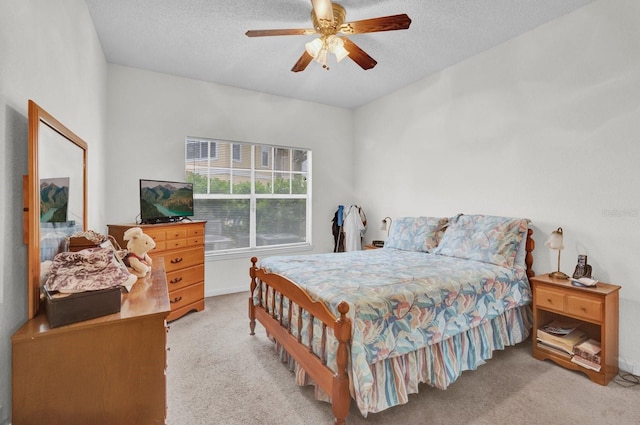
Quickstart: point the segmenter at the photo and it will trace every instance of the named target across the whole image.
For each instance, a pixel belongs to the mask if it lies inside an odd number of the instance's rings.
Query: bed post
[[[253,297],[254,291],[257,285],[256,278],[256,271],[257,269],[256,264],[258,260],[256,256],[251,258],[252,266],[250,269],[251,284],[250,285],[250,292],[248,302],[248,310],[250,330],[250,335],[255,335],[255,307],[253,303]]]
[[[532,268],[533,264],[533,257],[532,252],[535,248],[535,242],[532,238],[533,230],[529,227],[527,234],[527,238],[525,247],[526,251],[525,261],[526,267],[526,271],[527,277],[534,277],[535,273]]]
[[[332,397],[332,408],[334,416],[334,425],[346,425],[346,418],[349,412],[350,404],[349,379],[347,371],[348,357],[348,348],[351,338],[351,321],[346,315],[349,309],[349,305],[343,301],[338,307],[340,316],[336,322],[336,326],[333,333],[338,341],[338,347],[336,355],[337,371],[334,376],[333,380]]]

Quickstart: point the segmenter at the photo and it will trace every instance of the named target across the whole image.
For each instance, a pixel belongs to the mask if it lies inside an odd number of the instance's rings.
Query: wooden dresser
[[[166,318],[170,310],[163,258],[158,258],[153,265],[151,274],[138,280],[129,292],[122,295],[121,312],[51,329],[42,308],[34,318],[26,322],[12,337],[12,424],[52,424],[70,425],[79,424],[165,424],[166,413]]]
[[[156,241],[156,248],[148,253],[153,260],[160,256],[165,258],[165,264],[171,309],[168,319],[170,321],[174,320],[193,310],[200,311],[204,309],[204,238],[206,221],[195,221],[187,222],[183,222],[143,225],[132,224],[108,225],[108,233],[113,236],[122,248],[126,248],[126,243],[123,239],[124,232],[131,227],[139,227]]]

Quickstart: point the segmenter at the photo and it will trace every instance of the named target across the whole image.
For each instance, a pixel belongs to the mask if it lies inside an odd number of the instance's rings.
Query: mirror
[[[56,253],[66,250],[67,237],[77,232],[87,230],[87,144],[80,138],[34,102],[29,99],[29,173],[25,190],[26,206],[26,239],[28,246],[28,287],[27,291],[28,319],[33,318],[38,311],[40,302],[41,271],[44,263],[53,259]]]

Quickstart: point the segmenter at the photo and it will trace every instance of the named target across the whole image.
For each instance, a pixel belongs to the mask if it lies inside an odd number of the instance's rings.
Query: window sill
[[[269,256],[278,255],[297,254],[299,253],[313,251],[314,247],[310,244],[304,244],[300,245],[295,245],[276,247],[259,247],[250,249],[232,250],[205,251],[205,259],[208,261],[214,261],[245,258],[255,256],[259,258]]]

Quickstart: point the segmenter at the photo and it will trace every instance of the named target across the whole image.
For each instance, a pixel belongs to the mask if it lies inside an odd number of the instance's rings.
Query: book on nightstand
[[[571,362],[572,362],[586,368],[591,369],[597,372],[601,371],[601,365],[592,361],[586,359],[580,356],[575,355],[571,358]]]
[[[577,345],[574,349],[574,355],[571,361],[582,366],[599,372],[601,368],[601,346],[599,341],[593,339],[589,339]]]
[[[552,335],[559,336],[563,336],[569,334],[580,326],[580,322],[554,320],[551,322],[542,326],[541,329],[545,332]]]
[[[583,331],[578,328],[579,324],[569,324],[557,322],[552,322],[537,329],[537,340],[548,346],[550,346],[563,351],[571,356],[574,354],[574,348],[579,344],[589,339],[588,335]]]
[[[571,359],[572,355],[564,350],[550,344],[544,342],[538,339],[538,347],[544,348],[544,349],[562,357],[564,357],[567,359]]]

